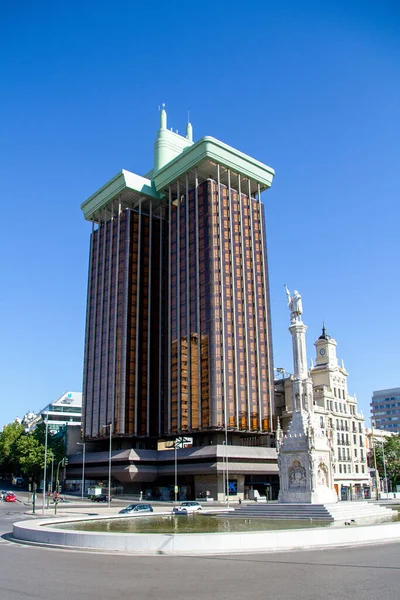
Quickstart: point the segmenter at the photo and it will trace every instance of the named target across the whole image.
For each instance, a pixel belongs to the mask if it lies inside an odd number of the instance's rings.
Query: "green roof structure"
[[[220,180],[222,184],[234,186],[234,174],[249,180],[252,193],[262,192],[270,187],[275,173],[272,168],[224,143],[208,135],[193,143],[192,138],[192,125],[187,123],[186,138],[167,128],[167,116],[164,106],[160,113],[160,126],[155,143],[154,156],[154,168],[143,177],[124,169],[81,204],[81,208],[87,221],[99,222],[101,212],[112,213],[114,200],[124,207],[134,207],[142,200],[158,201],[162,204],[168,193],[168,186],[187,175],[189,186],[195,184],[195,172],[198,180],[217,179],[217,169],[220,168]]]

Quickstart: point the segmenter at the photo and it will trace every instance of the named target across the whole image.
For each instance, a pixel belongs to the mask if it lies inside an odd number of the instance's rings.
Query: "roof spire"
[[[190,122],[190,118],[189,111],[188,112],[188,120],[186,128],[186,137],[189,141],[193,141],[193,130],[192,126]]]
[[[325,324],[323,321],[322,334],[318,339],[326,340],[327,341],[331,339],[329,335],[326,334],[326,329]]]
[[[165,103],[162,103],[161,107],[160,116],[160,129],[166,129],[167,127],[167,114],[165,108]]]

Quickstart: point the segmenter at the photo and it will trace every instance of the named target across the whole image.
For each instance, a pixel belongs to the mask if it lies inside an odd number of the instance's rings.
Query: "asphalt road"
[[[122,556],[49,549],[15,544],[0,537],[0,600],[117,600],[121,599],[170,600],[330,600],[393,600],[399,598],[400,580],[400,544],[393,544],[321,551],[306,551],[275,554],[263,554],[205,557]],[[0,503],[0,533],[11,531],[13,522],[25,517],[26,506]]]

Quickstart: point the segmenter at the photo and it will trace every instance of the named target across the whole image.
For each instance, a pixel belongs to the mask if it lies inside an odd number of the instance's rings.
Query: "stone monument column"
[[[308,374],[306,347],[306,335],[307,327],[302,321],[302,301],[301,296],[296,289],[292,297],[287,287],[285,286],[288,299],[288,305],[290,312],[290,317],[291,323],[289,330],[292,336],[293,360],[293,414],[298,411],[308,411],[312,412],[313,407],[312,398],[312,381]]]
[[[337,497],[333,487],[332,454],[332,445],[331,440],[321,429],[314,415],[313,398],[313,384],[307,368],[306,343],[306,326],[302,321],[302,301],[300,293],[295,289],[293,297],[286,286],[286,291],[290,313],[290,325],[289,330],[292,336],[293,358],[293,373],[291,377],[292,389],[292,420],[287,434],[283,435],[281,431],[277,435],[277,443],[280,483],[279,502],[286,503],[308,503],[317,504],[337,502]]]

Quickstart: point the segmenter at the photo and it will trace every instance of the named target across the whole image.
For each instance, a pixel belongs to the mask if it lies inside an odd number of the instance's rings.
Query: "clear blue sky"
[[[309,356],[314,356],[313,342],[320,334],[322,319],[338,344],[338,354],[349,372],[349,392],[355,393],[366,416],[373,389],[400,386],[399,359],[399,269],[400,11],[398,1],[336,1],[178,2],[37,2],[1,3],[0,14],[1,223],[1,385],[0,426],[32,409],[38,410],[67,390],[81,391],[88,253],[90,227],[81,214],[80,203],[123,168],[142,174],[152,167],[153,144],[158,124],[158,104],[166,102],[170,126],[183,131],[189,109],[196,139],[210,134],[275,168],[274,186],[262,196],[266,205],[275,366],[292,370],[291,345],[284,283],[302,292]]]

